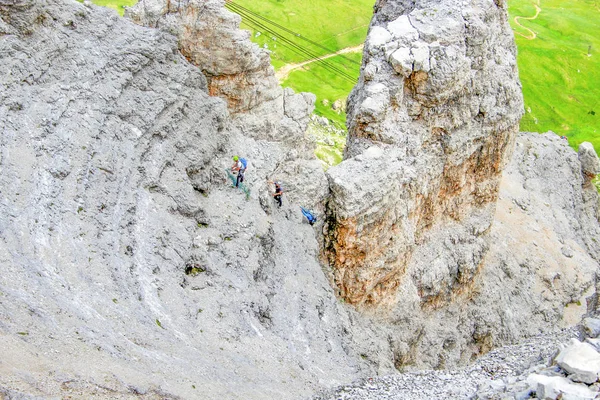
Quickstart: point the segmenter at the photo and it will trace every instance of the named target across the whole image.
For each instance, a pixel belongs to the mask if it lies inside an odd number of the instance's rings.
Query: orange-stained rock
[[[523,107],[516,65],[514,42],[504,9],[484,0],[469,8],[433,5],[420,1],[409,8],[402,2],[378,3],[365,46],[362,74],[348,101],[349,136],[344,162],[328,171],[332,192],[329,210],[333,224],[329,228],[325,251],[334,270],[333,280],[343,298],[358,306],[391,308],[397,303],[397,287],[404,281],[412,282],[423,305],[448,301],[477,275],[488,245],[484,239],[491,225],[502,170],[511,154]],[[379,148],[381,153],[375,157],[369,156],[370,148]],[[417,245],[426,256],[419,259],[414,255]]]

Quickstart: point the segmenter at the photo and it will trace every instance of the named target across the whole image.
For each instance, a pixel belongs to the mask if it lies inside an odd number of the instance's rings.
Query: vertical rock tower
[[[379,0],[376,5],[365,47],[360,80],[348,100],[348,118],[349,134],[344,162],[328,171],[332,195],[328,208],[329,220],[325,249],[340,296],[356,306],[392,307],[398,303],[397,296],[418,301],[422,307],[438,307],[467,290],[483,261],[487,248],[485,237],[491,225],[496,203],[501,172],[510,157],[523,108],[513,36],[507,21],[506,3],[502,0],[432,1]]]

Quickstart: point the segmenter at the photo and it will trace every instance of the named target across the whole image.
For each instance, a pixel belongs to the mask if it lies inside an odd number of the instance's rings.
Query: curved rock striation
[[[136,23],[168,32],[176,36],[181,53],[206,76],[209,95],[223,98],[227,103],[231,118],[230,123],[235,151],[246,156],[271,173],[263,176],[264,180],[282,180],[291,200],[317,209],[321,213],[327,192],[327,182],[319,162],[314,155],[315,142],[304,135],[314,106],[315,96],[309,93],[294,94],[293,90],[280,87],[270,62],[269,52],[250,41],[250,32],[240,30],[241,17],[225,9],[225,0],[142,0],[125,12]],[[281,143],[279,150],[268,155],[258,152],[246,153],[247,149],[262,143]],[[264,183],[261,189],[266,190]]]
[[[367,368],[351,344],[352,316],[335,298],[318,262],[318,247],[313,228],[303,223],[295,199],[309,199],[317,204],[327,187],[303,186],[285,196],[283,209],[274,209],[266,191],[266,177],[278,176],[279,162],[298,182],[317,160],[303,159],[310,146],[300,131],[303,118],[308,114],[310,96],[281,94],[280,127],[289,124],[290,138],[270,140],[243,135],[231,119],[226,102],[210,95],[206,77],[179,52],[177,38],[161,30],[139,26],[106,9],[70,0],[0,0],[0,301],[0,397],[155,398],[295,398],[308,396],[317,387],[341,382]],[[223,169],[231,164],[231,153],[243,151],[251,162],[246,182],[252,187],[249,201],[229,183]],[[377,340],[367,327],[361,334]]]
[[[327,250],[342,294],[349,302],[374,312],[361,314],[336,298],[318,261],[321,255],[314,228],[303,222],[297,204],[320,207],[330,189],[304,132],[313,97],[273,87],[268,77],[263,91],[258,88],[265,55],[237,31],[236,18],[212,1],[144,1],[130,14],[147,28],[118,17],[114,12],[69,0],[0,0],[0,350],[0,395],[8,398],[67,396],[82,398],[305,398],[319,388],[335,386],[362,376],[424,366],[442,368],[467,362],[501,344],[574,324],[597,303],[598,242],[598,195],[591,182],[600,169],[596,154],[585,144],[577,154],[555,135],[519,134],[515,153],[498,187],[498,176],[512,147],[512,133],[520,112],[517,78],[504,82],[503,75],[515,70],[509,43],[497,3],[475,2],[459,13],[452,2],[431,8],[380,1],[367,47],[364,73],[351,101],[352,136],[343,165],[331,169]],[[249,159],[250,198],[232,188],[224,172],[235,152]],[[284,180],[284,207],[276,209],[267,189],[267,178]],[[210,29],[227,29],[221,47],[199,41]],[[214,97],[211,79],[236,86]],[[238,85],[245,64],[255,79],[251,85]],[[232,92],[240,102],[226,98]]]
[[[329,205],[330,223],[326,252],[334,270],[334,280],[341,296],[351,303],[360,306],[393,307],[397,301],[396,292],[403,280],[411,281],[424,307],[446,303],[457,293],[467,287],[479,270],[487,247],[484,239],[492,220],[501,172],[511,153],[523,106],[516,64],[514,43],[504,7],[497,2],[484,0],[468,2],[450,1],[441,4],[426,2],[378,2],[366,42],[360,80],[348,100],[349,135],[344,163],[328,172],[332,193]]]

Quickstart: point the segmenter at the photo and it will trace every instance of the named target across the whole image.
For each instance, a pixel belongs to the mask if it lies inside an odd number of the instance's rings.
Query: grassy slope
[[[237,3],[273,21],[318,43],[334,52],[343,48],[356,46],[364,42],[372,14],[374,0],[305,0],[301,2],[290,0],[236,0]],[[338,113],[331,108],[334,101],[339,99],[344,101],[355,83],[342,78],[314,62],[302,69],[295,70],[281,83],[285,87],[292,87],[296,92],[305,91],[315,93],[317,97],[316,114],[326,117],[340,126],[345,126],[346,113]],[[254,41],[262,46],[266,45],[272,52],[272,63],[276,69],[286,64],[304,61],[310,58],[299,54],[281,45],[268,34],[257,35],[252,29]],[[347,61],[342,57],[333,57],[325,60],[358,79],[360,66]],[[292,40],[318,55],[328,54],[329,52],[290,35]],[[361,63],[361,53],[348,53],[345,57]],[[323,100],[328,100],[329,106],[323,105]]]
[[[121,16],[124,14],[124,10],[123,6],[132,6],[136,4],[138,0],[92,0],[93,3],[100,6],[110,7],[118,11]],[[77,0],[82,2],[84,0]]]
[[[304,68],[292,71],[288,77],[282,84],[293,88],[297,91],[306,91],[316,93],[317,97],[316,108],[316,113],[333,121],[345,123],[345,114],[339,114],[334,111],[331,106],[336,99],[345,99],[353,87],[355,83],[343,78],[337,74],[323,67],[318,63],[313,63],[302,67]],[[341,67],[349,74],[358,78],[360,66],[351,63],[349,67]],[[361,61],[362,53],[349,53],[344,56],[359,62]],[[339,55],[326,60],[338,65],[343,65],[339,60]],[[329,105],[322,104],[324,100],[328,101]]]
[[[265,17],[334,51],[347,47],[355,46],[364,42],[371,17],[374,0],[304,0],[300,1],[292,0],[235,0],[236,3]],[[277,41],[272,41],[272,35],[264,34],[252,40],[262,45],[266,44],[272,52],[272,64],[277,68],[285,64],[303,61],[309,58],[277,44]],[[318,55],[323,55],[329,52],[311,45],[298,38],[291,37],[294,41],[309,49]]]
[[[315,113],[329,119],[339,128],[345,130],[346,113],[334,111],[331,106],[335,100],[341,99],[343,103],[355,84],[326,69],[317,63],[312,63],[300,69],[292,71],[289,76],[282,84],[293,88],[297,91],[306,91],[315,93],[317,97]],[[340,163],[345,145],[345,136],[331,135],[327,138],[322,137],[328,133],[313,132],[317,140],[316,156],[323,162],[325,167],[336,165]],[[358,78],[360,65],[353,65],[345,71]],[[362,53],[345,54],[345,56],[360,62]],[[337,56],[327,60],[337,62]],[[325,99],[329,104],[324,104]]]
[[[527,112],[521,123],[521,130],[543,132],[550,130],[568,137],[571,145],[576,148],[582,141],[591,141],[597,151],[600,151],[600,34],[600,2],[592,0],[578,0],[567,2],[556,0],[543,0],[540,5],[542,10],[536,20],[520,20],[521,24],[535,32],[538,36],[531,41],[515,33],[519,51],[518,62]],[[534,16],[535,12],[533,0],[509,0],[510,21],[515,32],[528,33],[514,23],[514,16]],[[592,45],[590,58],[587,50]]]

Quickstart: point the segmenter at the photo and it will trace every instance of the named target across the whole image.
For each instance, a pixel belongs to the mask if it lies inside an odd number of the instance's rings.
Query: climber
[[[315,216],[308,210],[300,206],[301,210],[303,214],[307,219],[310,225],[312,226],[317,220],[316,216]]]
[[[235,186],[238,187],[240,182],[244,182],[244,175],[247,168],[247,161],[245,158],[241,158],[236,155],[237,156],[233,156],[233,160],[234,162],[231,168],[232,173],[236,173],[237,171],[237,177]]]
[[[275,182],[271,182],[269,183],[274,183],[275,187],[275,192],[273,195],[274,199],[278,202],[278,206],[281,207],[282,205],[282,200],[283,190],[280,182],[276,181]]]

